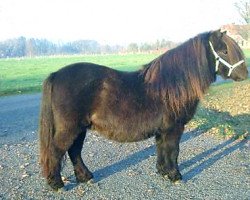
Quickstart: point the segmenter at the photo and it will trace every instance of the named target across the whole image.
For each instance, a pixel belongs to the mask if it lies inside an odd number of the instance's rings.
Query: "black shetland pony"
[[[121,142],[133,142],[143,140],[155,135],[157,150],[157,169],[160,174],[168,177],[173,182],[181,180],[182,176],[179,171],[177,160],[179,152],[179,142],[184,129],[184,125],[192,118],[196,110],[197,104],[210,85],[216,78],[216,74],[238,81],[246,79],[248,74],[243,53],[234,40],[219,30],[211,32],[200,34],[177,47],[163,54],[136,72],[123,72],[111,69],[107,67],[89,63],[76,63],[65,67],[49,76],[44,82],[40,121],[40,161],[43,173],[48,183],[54,190],[64,186],[61,176],[61,161],[67,151],[73,164],[76,178],[78,182],[85,182],[92,179],[93,175],[85,165],[81,157],[81,152],[87,129],[97,130],[101,134],[110,139]]]

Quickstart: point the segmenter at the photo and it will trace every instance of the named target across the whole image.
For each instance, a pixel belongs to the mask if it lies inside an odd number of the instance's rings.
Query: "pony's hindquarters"
[[[62,80],[59,72],[51,74],[44,82],[43,87],[43,94],[41,106],[40,121],[39,133],[40,139],[40,162],[43,176],[44,176],[51,187],[56,190],[64,186],[64,184],[61,178],[61,163],[66,152],[68,151],[71,160],[74,166],[75,173],[78,181],[81,182],[85,182],[93,177],[91,173],[84,164],[81,157],[81,151],[86,132],[85,126],[81,122],[80,113],[82,107],[75,108],[77,100],[75,96],[67,89],[70,81]]]

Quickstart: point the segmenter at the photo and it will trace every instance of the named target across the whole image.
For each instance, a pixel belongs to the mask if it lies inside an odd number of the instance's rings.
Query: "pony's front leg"
[[[179,171],[177,160],[178,160],[179,148],[179,144],[184,128],[185,127],[181,124],[177,124],[176,126],[171,129],[160,131],[158,135],[156,135],[157,156],[157,169],[160,174],[164,176],[166,176],[173,182],[175,182],[182,179],[182,177]]]

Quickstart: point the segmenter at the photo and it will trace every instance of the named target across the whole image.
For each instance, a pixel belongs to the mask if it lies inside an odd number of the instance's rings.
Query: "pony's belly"
[[[120,142],[135,142],[147,139],[154,135],[159,128],[161,124],[161,117],[152,115],[145,116],[139,113],[135,114],[128,114],[124,117],[124,112],[118,112],[123,114],[120,115],[110,114],[110,112],[99,112],[95,111],[90,117],[91,123],[91,129],[97,131],[101,135],[109,139],[114,140]]]
[[[99,120],[92,121],[91,126],[91,130],[97,131],[100,135],[102,135],[106,138],[119,142],[136,142],[147,139],[148,138],[155,134],[155,130],[149,130],[151,131],[144,130],[140,125],[142,124],[135,124],[128,126],[127,126],[126,122],[122,123],[113,122],[97,119]]]
[[[91,130],[97,131],[98,133],[108,139],[119,142],[123,143],[130,142],[136,142],[144,140],[149,138],[153,135],[155,135],[155,131],[153,131],[150,133],[145,134],[136,132],[121,132],[123,131],[116,129],[115,131],[114,129],[105,127],[106,128],[101,127],[97,127],[99,126],[94,124],[91,126]]]

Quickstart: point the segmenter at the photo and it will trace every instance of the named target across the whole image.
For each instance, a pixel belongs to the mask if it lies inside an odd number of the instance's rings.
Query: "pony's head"
[[[213,55],[215,59],[215,63],[214,63],[217,74],[221,76],[225,79],[229,79],[230,78],[236,81],[240,81],[244,80],[248,77],[248,73],[245,59],[244,54],[238,44],[224,32],[217,30],[218,31],[211,32],[209,40],[209,45]]]

